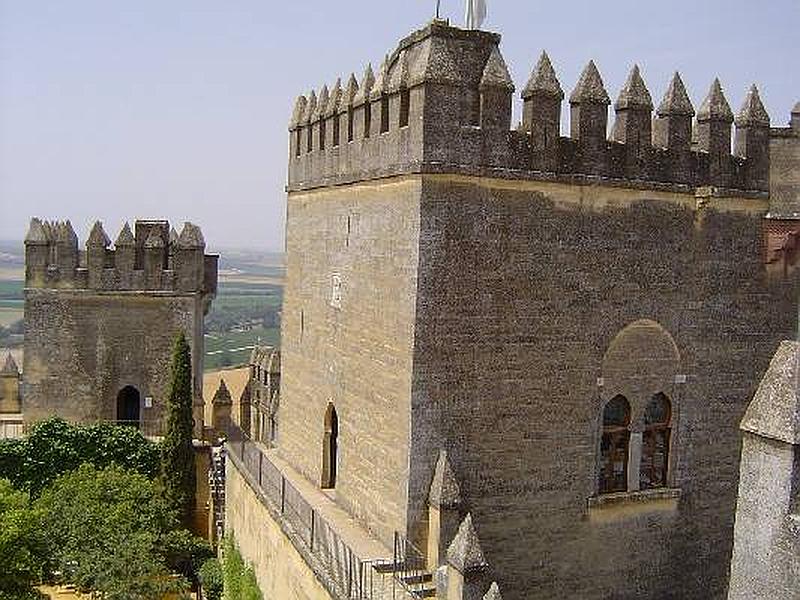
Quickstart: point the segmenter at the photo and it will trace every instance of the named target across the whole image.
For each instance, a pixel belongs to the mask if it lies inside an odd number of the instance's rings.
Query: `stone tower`
[[[177,332],[183,330],[192,350],[196,430],[199,435],[202,425],[203,319],[216,292],[217,257],[204,254],[205,243],[199,227],[186,222],[179,237],[165,221],[136,221],[133,232],[126,222],[113,247],[100,222],[94,224],[83,252],[79,250],[78,241],[70,222],[47,222],[33,218],[26,238],[25,341],[23,380],[23,412],[28,423],[54,414],[75,421],[108,420],[130,422],[144,426],[148,432],[159,432],[168,389],[172,347]]]
[[[740,436],[738,425],[777,344],[795,332],[797,284],[785,272],[766,269],[764,247],[769,202],[769,124],[755,89],[735,121],[721,83],[715,80],[697,115],[679,75],[673,77],[656,109],[643,72],[634,66],[608,120],[611,100],[598,65],[590,61],[569,96],[570,136],[559,131],[564,93],[548,55],[543,55],[523,91],[522,124],[512,129],[513,84],[494,33],[456,29],[438,20],[402,40],[375,73],[298,98],[291,120],[287,215],[287,281],[283,311],[277,453],[319,487],[336,487],[336,502],[389,547],[396,531],[424,550],[441,588],[478,598],[499,588],[506,600],[580,598],[585,600],[725,597],[732,544]],[[450,550],[460,528],[482,559],[479,579]],[[459,502],[442,504],[443,480]]]
[[[0,370],[0,413],[19,414],[21,409],[19,391],[20,379],[20,375],[18,367],[12,355],[8,354],[4,361]]]

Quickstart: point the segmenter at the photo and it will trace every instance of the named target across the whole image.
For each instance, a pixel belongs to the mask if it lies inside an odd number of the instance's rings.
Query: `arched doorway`
[[[134,386],[126,386],[119,391],[117,398],[117,407],[116,418],[119,423],[132,426],[139,427],[140,423],[140,393]]]
[[[338,416],[335,408],[333,404],[329,402],[325,417],[323,443],[323,454],[322,477],[321,487],[330,489],[335,487],[337,474],[338,450]]]

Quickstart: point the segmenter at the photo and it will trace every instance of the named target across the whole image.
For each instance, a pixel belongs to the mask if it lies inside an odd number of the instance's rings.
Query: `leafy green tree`
[[[185,580],[171,576],[162,553],[163,541],[177,523],[175,513],[159,492],[155,482],[140,474],[127,471],[115,465],[101,469],[85,463],[76,470],[57,479],[33,505],[42,517],[42,528],[49,543],[49,551],[55,567],[62,575],[64,582],[97,592],[106,600],[142,600],[156,598],[168,592],[182,593],[186,588]]]
[[[171,383],[167,406],[167,430],[161,446],[161,479],[166,499],[176,510],[182,522],[188,525],[192,516],[195,502],[195,456],[192,442],[194,422],[192,413],[193,396],[191,354],[184,332],[180,332],[175,341],[171,369]]]
[[[8,480],[0,479],[0,600],[35,598],[39,597],[33,586],[41,581],[49,561],[46,541],[41,526],[41,514],[28,508],[28,495],[14,489]]]

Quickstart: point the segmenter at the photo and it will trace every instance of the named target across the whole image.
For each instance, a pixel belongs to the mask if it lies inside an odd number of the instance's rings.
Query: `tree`
[[[105,600],[145,600],[159,597],[168,592],[182,593],[186,588],[186,581],[171,574],[163,554],[164,542],[177,523],[176,514],[161,495],[155,482],[140,474],[127,471],[115,465],[102,469],[84,463],[80,468],[57,479],[33,505],[42,517],[42,528],[48,542],[54,566],[65,582],[99,593]]]
[[[159,450],[157,445],[143,436],[141,432],[133,428],[104,423],[87,425],[73,425],[59,418],[50,418],[36,424],[25,438],[18,440],[0,440],[0,478],[8,478],[17,489],[29,491],[33,498],[38,497],[42,490],[62,474],[77,469],[82,463],[91,463],[98,467],[116,464],[154,479],[159,469]]]
[[[167,406],[167,428],[161,450],[161,477],[165,498],[174,507],[183,523],[188,525],[192,516],[195,502],[195,458],[192,440],[194,423],[192,414],[193,398],[191,355],[184,333],[182,332],[177,336],[174,346],[171,369],[171,383]]]
[[[14,489],[8,480],[0,479],[0,575],[0,600],[15,599],[38,598],[33,586],[41,581],[49,561],[46,541],[41,525],[41,515],[28,507],[28,495]]]

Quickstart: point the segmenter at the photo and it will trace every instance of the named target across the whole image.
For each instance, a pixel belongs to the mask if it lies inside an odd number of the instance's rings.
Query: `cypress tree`
[[[189,525],[194,508],[196,479],[194,451],[192,442],[194,421],[192,412],[193,396],[191,353],[184,333],[180,332],[175,341],[171,369],[171,381],[167,407],[167,429],[162,443],[161,454],[161,477],[165,498],[177,511],[183,523]]]

